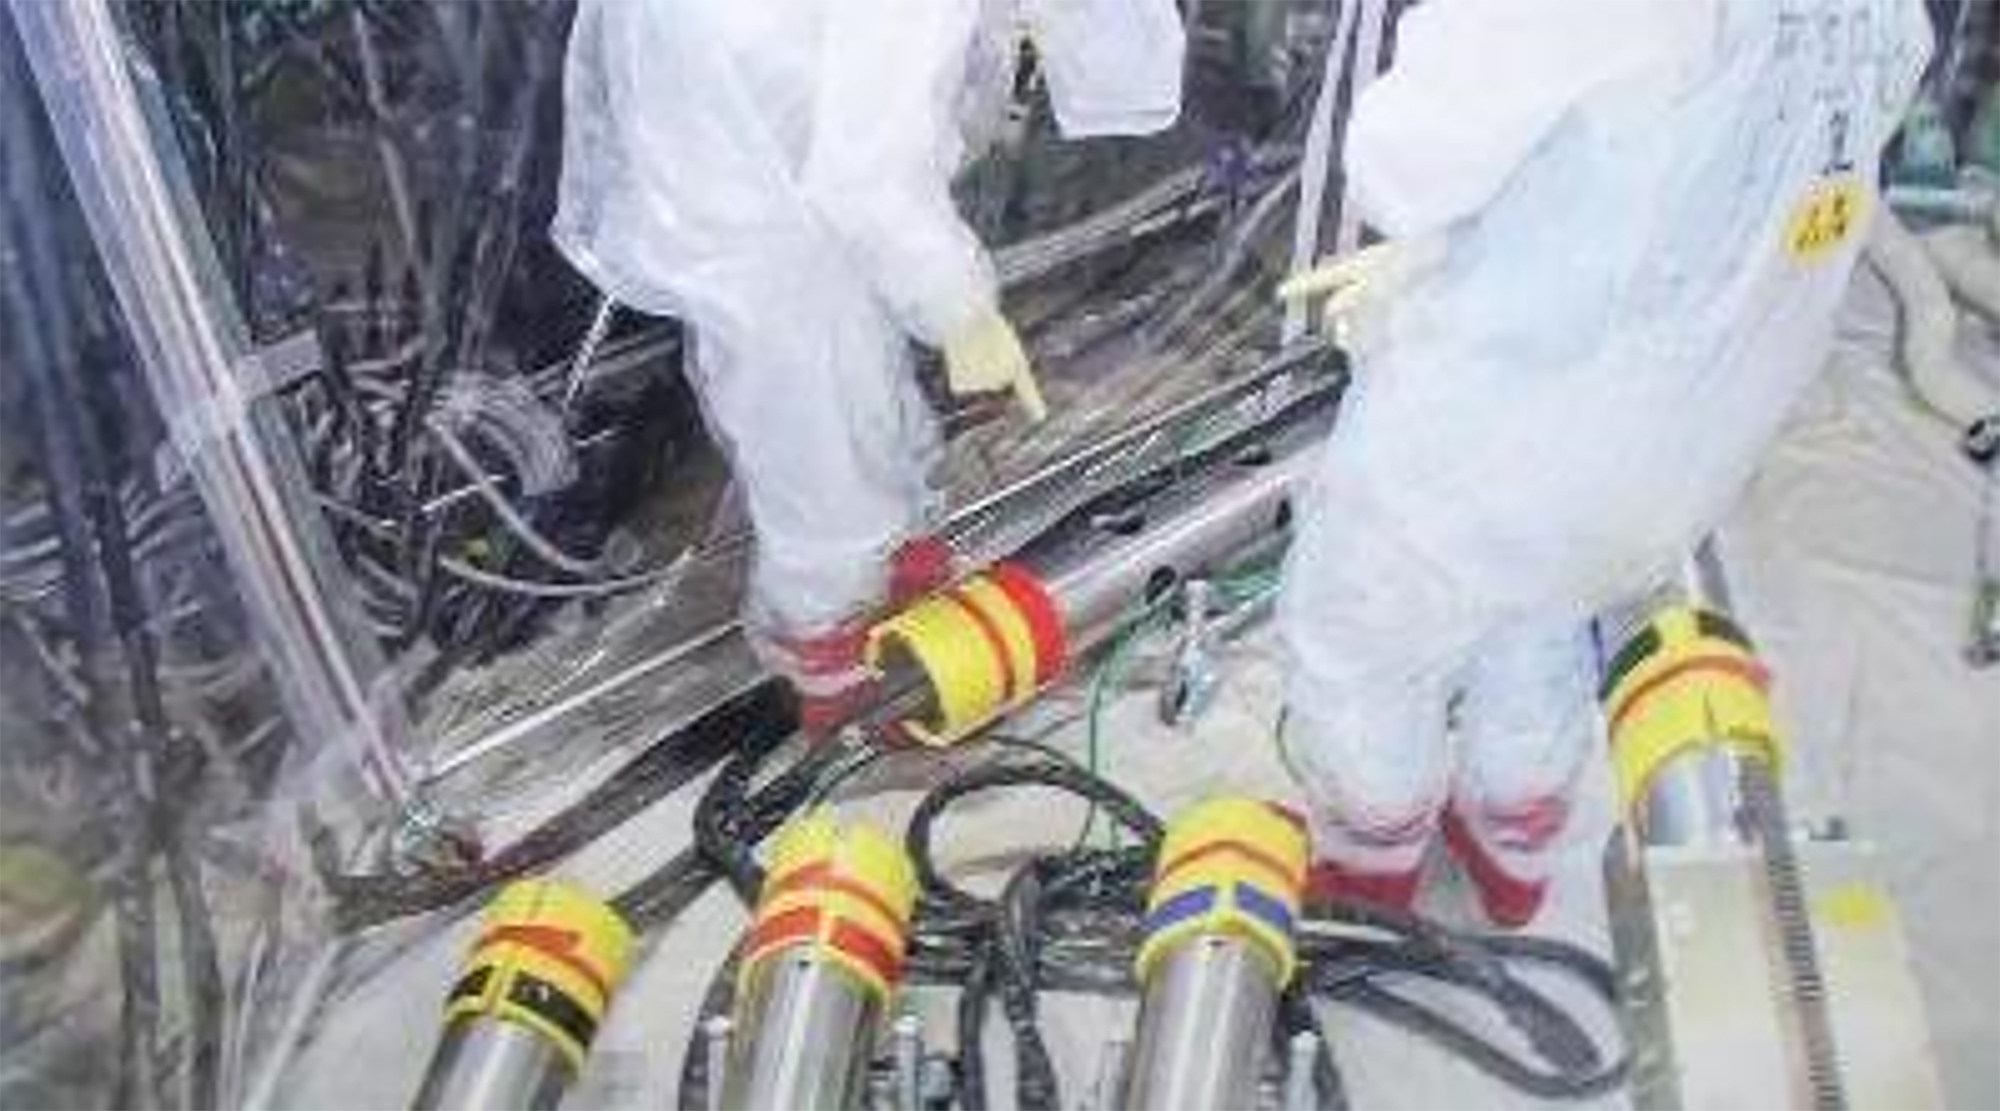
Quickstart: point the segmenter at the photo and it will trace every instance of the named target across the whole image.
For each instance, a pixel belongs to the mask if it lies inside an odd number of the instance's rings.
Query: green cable
[[[1094,672],[1087,701],[1086,724],[1086,766],[1092,775],[1101,775],[1101,765],[1106,764],[1101,738],[1101,722],[1107,694],[1112,688],[1130,653],[1144,634],[1157,627],[1170,609],[1169,603],[1174,595],[1171,591],[1154,600],[1141,602],[1124,617],[1104,658]],[[1231,575],[1216,577],[1212,582],[1232,605],[1249,604],[1278,589],[1281,582],[1281,569],[1274,564],[1240,571]],[[1087,841],[1094,828],[1097,809],[1093,802],[1077,841],[1079,846]],[[1109,831],[1112,847],[1116,848],[1117,830],[1114,825]]]
[[[1086,766],[1092,775],[1100,775],[1101,750],[1101,721],[1106,693],[1112,686],[1114,675],[1124,666],[1125,660],[1144,632],[1152,628],[1166,608],[1166,597],[1143,603],[1121,620],[1121,626],[1105,656],[1093,675],[1086,711]],[[1079,845],[1087,841],[1094,827],[1097,810],[1094,801],[1087,812],[1086,821],[1078,838]],[[1112,846],[1116,847],[1117,832],[1115,826],[1110,831]]]

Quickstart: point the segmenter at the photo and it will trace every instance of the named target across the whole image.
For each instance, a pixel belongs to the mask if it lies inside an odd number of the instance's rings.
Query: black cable
[[[712,1018],[730,1015],[734,1006],[740,951],[734,948],[711,977],[684,1046],[677,1095],[677,1111],[712,1111],[708,1095],[710,1080],[707,1047],[707,1024]]]
[[[904,840],[922,887],[913,922],[906,972],[911,981],[958,984],[959,1100],[972,1111],[989,1106],[982,1047],[989,1009],[997,998],[1014,1044],[1016,1086],[1013,1103],[1028,1109],[1061,1106],[1060,1084],[1039,1028],[1038,995],[1051,989],[1128,992],[1146,892],[1162,825],[1137,799],[1051,750],[1030,764],[995,762],[968,767],[925,794],[910,818]],[[1457,932],[1415,916],[1357,906],[1308,906],[1299,938],[1301,972],[1281,1000],[1276,1038],[1319,1029],[1310,1001],[1316,996],[1374,1015],[1460,1057],[1502,1083],[1544,1099],[1582,1099],[1614,1089],[1627,1072],[1623,1055],[1608,1063],[1592,1034],[1551,998],[1518,976],[1512,966],[1529,965],[1579,981],[1611,1006],[1616,1000],[1616,976],[1604,961],[1577,947],[1550,939]],[[615,900],[620,910],[641,930],[665,925],[723,876],[750,902],[763,882],[752,850],[795,810],[881,758],[880,751],[858,757],[828,745],[811,750],[756,791],[749,786],[776,743],[751,743],[715,777],[696,812],[697,843]],[[1123,849],[1062,849],[1036,856],[1011,875],[998,898],[982,899],[949,882],[935,862],[935,826],[952,805],[975,794],[1020,785],[1046,787],[1088,798],[1131,832],[1138,843]],[[1526,1056],[1502,1047],[1436,1005],[1412,1000],[1385,986],[1400,979],[1447,987],[1487,1000],[1528,1044]],[[1346,1107],[1346,1092],[1328,1040],[1322,1034],[1313,1067],[1315,1089],[1324,1108]],[[682,1099],[706,1086],[684,1061]],[[703,1014],[720,1013],[712,999]]]
[[[572,854],[699,776],[738,745],[761,745],[789,734],[794,710],[790,696],[776,682],[765,682],[656,742],[570,806],[497,854],[458,871],[412,875],[327,875],[324,880],[335,900],[334,920],[339,929],[354,930],[449,906],[481,893],[492,885],[540,870]]]
[[[760,788],[749,789],[760,764],[791,733],[775,729],[743,737],[742,750],[718,772],[697,804],[694,822],[696,843],[615,897],[612,904],[637,931],[665,927],[719,879],[727,877],[740,900],[753,905],[763,882],[762,868],[754,860],[754,849],[809,797],[814,784],[842,759],[843,752],[833,744],[818,744]]]
[[[992,955],[985,950],[991,943],[981,943],[965,974],[957,1009],[959,1051],[959,1102],[964,1111],[985,1111],[988,1106],[984,1064],[984,1031],[987,1011],[990,1005],[994,975]]]
[[[46,216],[63,195],[38,156],[44,133],[27,106],[36,102],[33,86],[9,24],[0,48],[0,109],[7,112],[1,125],[0,190],[7,203],[0,207],[0,317],[34,408],[36,437],[62,540],[67,600],[82,674],[91,697],[86,708],[87,729],[106,740],[127,732],[107,716],[114,699],[106,665],[108,629],[117,624],[99,544],[112,542],[116,524],[105,518],[105,506],[117,502],[78,399],[70,387],[78,372],[77,343],[55,241],[56,223]],[[120,838],[113,890],[121,999],[113,1100],[121,1105],[158,1103],[163,1064],[152,874],[156,828],[146,790],[150,768],[144,748],[151,738],[139,736],[126,743],[116,762]]]
[[[909,820],[904,840],[924,893],[913,928],[918,944],[937,950],[956,943],[967,948],[967,988],[960,1006],[961,1047],[960,1098],[968,1107],[985,1106],[984,1071],[977,1059],[989,996],[997,994],[1012,1034],[1015,1050],[1015,1104],[1024,1108],[1060,1107],[1060,1084],[1039,1030],[1037,995],[1041,986],[1042,944],[1051,905],[1058,896],[1085,896],[1093,903],[1106,893],[1091,881],[1118,875],[1133,890],[1140,872],[1132,865],[1149,859],[1164,829],[1158,819],[1128,793],[1064,759],[1028,764],[990,763],[963,770],[925,795]],[[1136,836],[1141,845],[1122,852],[1072,851],[1037,857],[1011,876],[998,901],[979,899],[947,881],[936,864],[932,846],[934,825],[950,806],[969,796],[1009,786],[1038,786],[1064,791],[1089,800]]]
[[[1350,1106],[1344,1082],[1331,1048],[1331,1042],[1320,1025],[1302,979],[1294,978],[1279,998],[1277,1019],[1272,1028],[1271,1052],[1274,1060],[1282,1062],[1290,1069],[1290,1041],[1301,1033],[1310,1033],[1316,1038],[1313,1065],[1313,1088],[1316,1095],[1316,1106],[1324,1111],[1345,1111]]]
[[[931,847],[933,825],[952,804],[971,795],[1010,786],[1039,786],[1067,791],[1093,802],[1148,847],[1155,845],[1165,830],[1160,821],[1133,797],[1109,782],[1073,764],[1054,763],[1039,765],[988,764],[974,767],[951,778],[925,796],[912,814],[904,839],[923,890],[947,909],[979,909],[990,905],[952,885],[935,865]]]
[[[1538,965],[1584,984],[1612,1010],[1617,1002],[1616,974],[1604,960],[1578,947],[1551,939],[1502,934],[1477,934],[1454,931],[1412,915],[1357,905],[1308,907],[1307,926],[1300,936],[1302,974],[1315,993],[1374,1015],[1459,1056],[1501,1082],[1542,1099],[1585,1099],[1613,1090],[1624,1081],[1629,1059],[1623,1055],[1607,1064],[1593,1036],[1563,1008],[1512,972],[1510,962]],[[1391,992],[1381,982],[1396,975],[1449,986],[1488,1000],[1550,1068],[1540,1068],[1507,1051],[1440,1008]],[[1386,935],[1380,938],[1330,936],[1322,932],[1325,925],[1360,926]]]

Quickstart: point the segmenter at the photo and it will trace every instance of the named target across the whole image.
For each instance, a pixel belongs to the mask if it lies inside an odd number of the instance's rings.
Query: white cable
[[[566,553],[545,537],[516,509],[463,443],[443,422],[434,418],[426,424],[455,466],[500,519],[504,526],[538,558],[549,565],[582,578],[594,578],[602,571],[597,560],[580,559]]]
[[[485,571],[450,556],[440,556],[439,565],[448,573],[469,583],[495,590],[532,597],[562,599],[603,597],[645,588],[679,576],[689,563],[685,552],[665,567],[642,573],[616,578],[576,583],[555,583],[518,579]]]

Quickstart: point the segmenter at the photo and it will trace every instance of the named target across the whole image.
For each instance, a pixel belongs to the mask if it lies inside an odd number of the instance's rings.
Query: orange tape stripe
[[[571,970],[584,979],[598,992],[600,1000],[608,1003],[611,993],[605,975],[575,953],[574,948],[581,937],[577,932],[556,926],[532,924],[509,924],[494,927],[483,933],[473,948],[475,955],[489,946],[505,943],[516,944],[541,954]]]
[[[999,663],[1003,684],[1003,701],[1010,704],[1016,699],[1018,693],[1017,680],[1011,655],[1003,637],[993,620],[977,602],[956,587],[948,587],[942,596],[958,606],[971,618],[980,631],[994,657]]]
[[[821,919],[821,911],[818,907],[807,906],[792,909],[769,917],[757,923],[745,940],[744,951],[746,961],[752,960],[772,947],[800,940],[810,940],[817,932]]]
[[[796,890],[823,890],[850,895],[880,914],[884,920],[901,925],[906,924],[906,916],[897,914],[874,890],[850,878],[834,872],[829,862],[819,861],[805,865],[767,883],[761,898],[766,902]]]
[[[874,973],[886,986],[895,984],[901,975],[901,955],[872,933],[846,920],[838,920],[835,924],[828,940],[829,945],[860,962]]]
[[[1609,724],[1609,731],[1614,737],[1624,723],[1642,703],[1675,681],[1689,674],[1708,672],[1724,674],[1746,681],[1760,691],[1769,693],[1770,671],[1754,660],[1736,656],[1707,655],[1689,658],[1668,668],[1639,685],[1616,707]]]
[[[1175,873],[1203,858],[1217,854],[1235,855],[1251,861],[1282,881],[1288,889],[1296,889],[1303,881],[1296,871],[1270,855],[1244,842],[1228,839],[1219,839],[1206,842],[1167,862],[1160,870],[1155,880],[1156,887],[1167,882]]]

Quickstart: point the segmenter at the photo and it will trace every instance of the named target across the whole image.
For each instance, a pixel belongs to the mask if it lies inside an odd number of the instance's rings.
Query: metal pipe
[[[476,1111],[497,1107],[554,1108],[582,1067],[617,986],[628,969],[634,938],[629,926],[611,907],[579,888],[558,881],[538,880],[510,884],[496,896],[462,973],[445,1000],[445,1028],[411,1105],[423,1111]]]
[[[1260,1052],[1275,1016],[1278,992],[1269,958],[1242,940],[1211,934],[1179,948],[1163,960],[1143,999],[1125,1108],[1249,1107],[1256,1105]]]
[[[1121,1032],[1108,1038],[1101,1049],[1090,1097],[1086,1105],[1092,1111],[1099,1111],[1119,1106],[1120,1093],[1125,1089],[1131,1052],[1131,1043],[1128,1036]]]
[[[1297,965],[1291,929],[1301,898],[1308,851],[1304,829],[1295,816],[1255,800],[1218,797],[1182,812],[1168,828],[1157,855],[1135,976],[1142,986],[1139,1022],[1121,1106],[1128,1108],[1239,1107],[1260,1106],[1258,1081],[1281,993]]]
[[[1631,817],[1644,844],[1670,846],[1742,844],[1743,840],[1737,819],[1741,811],[1742,762],[1733,748],[1704,746],[1675,757],[1655,772],[1640,810]]]
[[[709,1111],[720,1111],[724,1104],[723,1086],[728,1070],[728,1061],[733,1041],[734,1027],[733,1021],[728,1015],[714,1015],[704,1025],[705,1078],[706,1082],[705,1105]]]
[[[1304,483],[1315,457],[1307,448],[1318,442],[1323,426],[1297,430],[1278,446],[1246,451],[1244,456],[1168,488],[1156,499],[1061,532],[1023,552],[1019,561],[1039,574],[1063,614],[1066,633],[1077,643],[1094,643],[1119,622],[1137,600],[1152,598],[1183,579],[1224,564],[1262,540],[1280,532],[1289,521],[1292,493]]]
[[[1280,350],[1254,370],[1232,377],[983,494],[953,512],[946,532],[956,546],[974,556],[998,555],[986,538],[994,516],[1022,519],[1043,516],[1029,510],[1038,503],[1050,503],[1062,513],[1172,462],[1181,452],[1203,446],[1197,433],[1209,428],[1216,443],[1280,419],[1291,406],[1332,399],[1344,379],[1344,365],[1327,341],[1309,339]],[[1004,550],[1017,531],[1010,528],[999,546]],[[1025,542],[1041,531],[1038,527],[1020,538]]]
[[[1285,1111],[1318,1111],[1319,1101],[1314,1077],[1320,1046],[1320,1037],[1312,1031],[1300,1031],[1292,1036],[1287,1045],[1287,1065],[1284,1083],[1282,1105]]]
[[[921,1018],[914,1014],[904,1014],[897,1018],[893,1026],[896,1105],[899,1111],[920,1111],[923,1105],[922,1092],[924,1049],[923,1028]]]
[[[1745,845],[1750,839],[1740,820],[1745,801],[1742,794],[1744,749],[1720,737],[1682,738],[1683,744],[1643,777],[1643,796],[1625,800],[1626,818],[1644,845]],[[1648,646],[1655,652],[1668,650],[1653,623],[1668,611],[1691,610],[1717,618],[1726,613],[1733,599],[1713,542],[1705,540],[1694,550],[1677,578],[1659,583],[1630,605],[1610,611],[1599,623],[1601,654],[1600,666],[1609,689],[1634,666],[1642,666]],[[1618,706],[1617,690],[1607,689],[1614,728],[1624,720],[1616,715],[1637,709]],[[1652,697],[1673,697],[1671,685]],[[1613,728],[1613,746],[1620,744],[1620,730]]]
[[[915,872],[899,841],[864,821],[843,825],[827,810],[816,810],[791,821],[777,836],[755,915],[741,947],[743,980],[734,1009],[735,1031],[721,1096],[723,1108],[834,1108],[862,1106],[878,1023],[898,982],[916,895]],[[916,1053],[908,1077],[919,1076],[921,1041],[899,1037],[899,1048]]]
[[[858,1106],[866,1077],[874,1027],[881,1014],[873,998],[838,969],[802,947],[752,972],[738,1012],[742,1017],[724,1080],[722,1107],[734,1109],[801,1108],[837,1108]]]
[[[994,519],[1025,520],[1035,529],[1006,528],[1007,534],[1044,532],[1058,513],[1136,481],[1204,440],[1198,433],[1212,430],[1214,442],[1243,436],[1265,426],[1311,424],[1308,440],[1322,436],[1341,375],[1339,367],[1325,365],[1338,357],[1325,343],[1307,342],[1275,354],[1265,365],[1206,391],[1002,487],[954,511],[947,532],[975,558],[1000,554],[986,538]],[[462,772],[533,737],[552,735],[570,718],[701,650],[725,652],[731,669],[750,653],[733,614],[668,645],[439,757],[427,771],[426,783]],[[699,700],[674,707],[680,720],[692,720],[756,681],[759,669],[745,666],[740,685],[720,695],[705,688]],[[603,377],[615,361],[637,362],[656,353],[653,347],[608,345],[596,376]],[[1106,543],[1100,534],[1074,537],[1071,559],[1089,560],[1094,545]],[[1094,642],[1087,636],[1071,640],[1080,649]],[[747,546],[729,558],[748,560]],[[1029,546],[1050,549],[1056,540]]]
[[[1619,781],[1622,806],[1639,843],[1611,856],[1615,865],[1606,890],[1642,900],[1624,913],[1659,913],[1650,906],[1655,862],[1686,862],[1681,846],[1702,846],[1712,859],[1760,863],[1764,905],[1740,904],[1754,917],[1707,924],[1718,936],[1766,934],[1778,946],[1768,959],[1788,995],[1778,1017],[1788,1042],[1778,1071],[1797,1070],[1798,1093],[1818,1109],[1845,1107],[1846,1089],[1819,965],[1819,948],[1775,772],[1781,751],[1770,709],[1767,674],[1748,638],[1726,616],[1731,594],[1713,543],[1703,542],[1677,585],[1663,585],[1638,607],[1613,619],[1618,635],[1602,666],[1614,772]],[[1625,943],[1619,957],[1629,967],[1660,962],[1661,945],[1644,930],[1613,930]],[[1670,979],[1657,1001],[1649,991],[1634,992],[1635,1025],[1664,1031],[1670,1045],[1676,1033],[1644,1009],[1662,1004],[1669,1015],[1675,1008]],[[1638,1090],[1657,1094],[1675,1092],[1677,1081],[1655,1068],[1642,1071]],[[1758,1055],[1749,1053],[1742,1063],[1754,1073]],[[1654,968],[1635,985],[1641,987],[1664,969]]]
[[[459,1023],[446,1030],[412,1106],[423,1111],[476,1111],[504,1107],[554,1108],[573,1078],[570,1065],[548,1039],[521,1026],[495,1022]]]
[[[1201,469],[1161,482],[1132,501],[1082,516],[1045,535],[1014,559],[881,621],[870,633],[869,659],[884,673],[916,675],[917,689],[896,693],[916,711],[895,719],[910,736],[929,744],[951,744],[1026,701],[1076,659],[1115,633],[1142,604],[1155,603],[1181,581],[1281,546],[1286,537],[1292,492],[1304,482],[1327,423],[1323,409],[1297,418],[1259,443],[1245,444]]]

